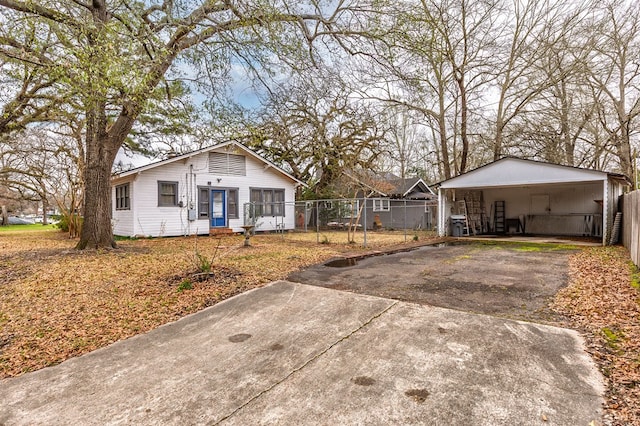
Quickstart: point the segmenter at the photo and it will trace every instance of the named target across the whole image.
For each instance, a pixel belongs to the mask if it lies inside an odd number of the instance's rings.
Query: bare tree
[[[625,3],[607,2],[601,9],[602,16],[593,31],[599,35],[594,41],[591,47],[594,53],[590,65],[590,80],[595,89],[594,93],[599,95],[597,100],[600,106],[600,122],[616,152],[620,170],[626,176],[633,176],[633,162],[632,135],[637,132],[635,123],[640,115],[640,64],[638,60],[640,56],[640,4],[636,2]]]
[[[529,149],[529,155],[546,161],[574,166],[585,164],[585,158],[578,152],[583,144],[588,144],[585,128],[596,119],[596,108],[587,79],[587,60],[589,55],[590,33],[583,29],[589,25],[583,19],[583,10],[579,9],[558,17],[553,24],[546,23],[537,36],[542,40],[537,49],[536,61],[528,66],[531,84],[517,107],[517,115],[511,115],[510,119],[514,131],[510,143],[519,145],[521,149]]]
[[[419,2],[384,3],[386,17],[375,20],[377,28],[371,30],[378,35],[369,39],[373,46],[364,55],[363,74],[369,74],[369,86],[362,91],[372,99],[412,110],[422,115],[422,120],[430,125],[437,142],[433,146],[438,169],[442,169],[442,177],[449,178],[467,169],[474,131],[469,128],[475,116],[481,116],[481,102],[489,82],[494,77],[489,71],[495,68],[490,56],[495,50],[497,36],[500,32],[498,18],[503,7],[500,0],[423,0]],[[375,57],[376,67],[371,67],[370,57]]]
[[[386,165],[385,169],[396,171],[400,177],[404,179],[423,166],[419,162],[425,138],[423,134],[425,130],[415,118],[415,112],[405,107],[400,106],[389,108],[380,116],[380,120],[386,122],[389,129],[387,133],[387,149],[389,155],[384,158]]]
[[[455,110],[455,103],[449,94],[455,89],[453,83],[453,71],[445,57],[446,43],[439,34],[430,14],[425,14],[419,4],[390,2],[378,12],[385,17],[377,20],[369,30],[374,36],[367,39],[368,44],[360,47],[361,62],[359,72],[362,83],[361,93],[363,97],[395,108],[413,111],[427,124],[433,135],[433,148],[436,153],[436,166],[445,178],[453,177],[452,151],[451,147],[455,142],[448,118]]]
[[[82,140],[72,138],[60,131],[56,132],[52,127],[29,128],[19,133],[14,133],[11,139],[21,139],[0,144],[3,159],[0,163],[0,182],[4,188],[12,191],[13,197],[21,200],[37,202],[43,208],[43,223],[47,224],[47,214],[53,202],[66,217],[69,222],[74,211],[76,215],[80,207],[80,202],[72,200],[82,200],[82,186],[81,175],[83,160],[81,153]]]
[[[309,75],[290,78],[276,90],[272,91],[264,105],[261,120],[251,131],[252,137],[251,146],[269,158],[291,170],[294,176],[311,184],[315,196],[329,197],[335,195],[335,183],[342,177],[344,171],[369,170],[381,153],[385,135],[384,123],[376,120],[374,111],[361,99],[355,98],[347,83],[337,74],[325,69],[320,71],[325,78],[313,78]]]
[[[576,48],[579,39],[583,39],[579,33],[579,27],[589,7],[589,3],[583,3],[579,6],[569,3],[551,3],[545,0],[537,0],[529,1],[513,0],[503,18],[505,25],[494,56],[495,82],[498,92],[493,138],[493,159],[497,161],[508,149],[505,145],[505,132],[513,121],[528,111],[527,107],[533,102],[539,100],[542,92],[557,84],[561,85],[566,82],[575,65],[581,65],[580,56],[584,54],[584,50]]]

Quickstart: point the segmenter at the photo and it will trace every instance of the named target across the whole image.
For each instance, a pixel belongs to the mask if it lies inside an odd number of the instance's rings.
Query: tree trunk
[[[445,98],[444,83],[439,81],[439,96],[438,103],[439,101],[438,120],[438,127],[442,160],[444,175],[445,179],[449,179],[452,177],[447,143],[446,118]]]
[[[2,219],[0,225],[5,226],[9,225],[8,220],[8,213],[6,205],[2,205],[1,208],[1,216],[0,218]]]
[[[459,76],[456,80],[459,88],[461,99],[460,98],[461,106],[461,121],[460,126],[462,146],[462,151],[459,174],[466,172],[468,153],[469,155],[469,143],[467,131],[468,109],[466,88],[464,80],[464,71],[460,70],[459,72]]]
[[[630,178],[634,178],[633,161],[630,141],[628,121],[623,121],[620,130],[622,134],[618,139],[616,145],[617,154],[622,174]]]
[[[493,160],[495,161],[499,160],[502,156],[503,150],[503,138],[505,125],[504,120],[504,115],[506,91],[506,83],[503,83],[501,87],[501,91],[498,103],[498,107],[496,117],[496,129],[495,138],[493,144]],[[508,71],[505,80],[511,75]]]
[[[49,225],[48,224],[47,212],[48,208],[48,203],[45,195],[42,199],[43,207],[43,223],[42,221],[43,226]]]
[[[87,138],[87,160],[84,175],[84,183],[85,187],[83,211],[84,217],[79,241],[76,248],[80,250],[91,248],[116,248],[111,221],[112,216],[111,201],[111,171],[119,145],[105,136],[94,139]],[[72,210],[71,215],[75,214]]]

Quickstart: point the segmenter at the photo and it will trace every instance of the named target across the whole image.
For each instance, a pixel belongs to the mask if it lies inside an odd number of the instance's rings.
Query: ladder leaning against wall
[[[505,225],[505,200],[494,201],[494,232],[498,234],[504,234],[506,230]]]

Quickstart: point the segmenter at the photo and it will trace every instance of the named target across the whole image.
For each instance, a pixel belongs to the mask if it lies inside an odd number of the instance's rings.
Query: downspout
[[[136,183],[142,172],[137,172],[131,182],[130,187],[130,205],[131,213],[132,229],[131,227],[132,235],[130,236],[134,237],[139,234],[143,234],[143,231],[139,225],[138,212],[138,203],[134,201],[134,195],[136,192]]]

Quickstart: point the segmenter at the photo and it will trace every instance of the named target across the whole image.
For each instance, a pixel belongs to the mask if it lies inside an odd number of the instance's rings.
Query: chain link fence
[[[262,204],[248,203],[244,204],[244,224],[254,226],[254,231],[272,231],[279,232],[292,231],[317,234],[317,240],[321,243],[321,234],[344,232],[346,240],[353,241],[353,236],[358,235],[366,247],[368,232],[403,231],[406,237],[413,237],[412,233],[419,231],[433,231],[437,225],[437,200],[420,200],[377,198],[356,198],[354,199],[335,199],[300,201],[293,203],[280,203],[280,207],[266,207]],[[264,214],[265,211],[277,211],[285,212],[282,216]]]

